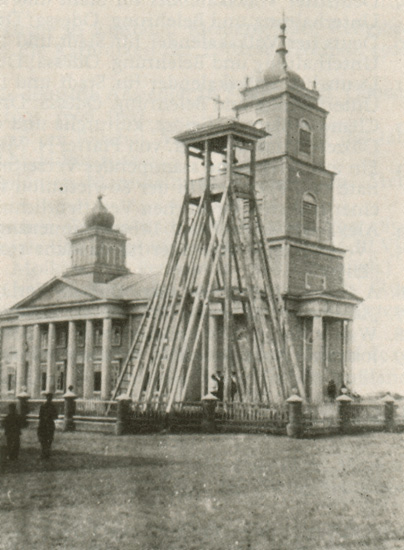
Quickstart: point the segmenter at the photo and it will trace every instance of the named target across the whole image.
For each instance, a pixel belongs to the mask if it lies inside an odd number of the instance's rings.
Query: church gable
[[[22,301],[15,306],[17,309],[69,303],[74,302],[86,302],[97,299],[97,296],[78,289],[59,280],[56,280],[44,286]]]

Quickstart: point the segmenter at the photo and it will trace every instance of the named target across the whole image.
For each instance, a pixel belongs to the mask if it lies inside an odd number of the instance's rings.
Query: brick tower
[[[333,396],[332,386],[351,386],[352,326],[354,310],[362,299],[344,289],[344,250],[333,245],[333,185],[335,174],[325,168],[325,130],[327,111],[318,105],[319,94],[314,83],[312,89],[307,88],[302,78],[287,67],[285,26],[282,22],[278,45],[273,61],[254,86],[247,85],[241,92],[242,102],[234,107],[237,117],[240,121],[266,130],[270,135],[260,141],[257,152],[256,185],[271,257],[273,275],[284,300],[296,356],[301,369],[307,397],[315,404]]]

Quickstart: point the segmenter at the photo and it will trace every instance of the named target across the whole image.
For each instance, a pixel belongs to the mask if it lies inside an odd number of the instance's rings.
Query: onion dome
[[[279,37],[278,47],[273,60],[268,69],[267,68],[261,77],[262,83],[271,83],[286,79],[294,85],[305,88],[305,82],[298,74],[288,68],[286,59],[286,55],[288,51],[286,48],[286,37],[285,33],[286,25],[284,22],[280,25],[281,33]]]
[[[101,193],[97,198],[98,199],[96,204],[85,216],[84,220],[86,228],[95,227],[102,227],[110,229],[113,227],[114,221],[114,217],[112,213],[108,211],[106,207],[102,204],[102,197]]]

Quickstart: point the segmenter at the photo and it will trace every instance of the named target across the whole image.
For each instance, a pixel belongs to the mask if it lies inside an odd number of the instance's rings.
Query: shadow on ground
[[[27,473],[49,471],[58,471],[108,469],[147,467],[154,466],[160,468],[174,462],[150,457],[134,456],[125,456],[113,454],[98,454],[79,452],[72,452],[55,449],[49,459],[41,459],[38,448],[28,447],[21,450],[18,460],[11,462],[6,459],[4,451],[1,453],[0,462],[0,473]]]

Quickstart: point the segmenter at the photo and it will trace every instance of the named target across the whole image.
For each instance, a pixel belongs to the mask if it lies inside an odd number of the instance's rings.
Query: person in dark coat
[[[337,387],[335,382],[332,378],[328,383],[327,388],[327,394],[329,399],[333,401],[336,399],[337,393]]]
[[[9,412],[6,416],[3,421],[3,425],[5,433],[6,438],[7,450],[7,455],[8,459],[12,461],[17,460],[19,454],[20,446],[20,440],[21,430],[23,422],[21,415],[17,413],[16,404],[12,402],[9,406]]]
[[[53,394],[49,392],[46,395],[46,402],[41,405],[39,413],[38,438],[41,445],[42,453],[42,458],[49,458],[50,456],[51,446],[53,441],[55,428],[55,420],[58,416],[56,408],[52,402]]]

